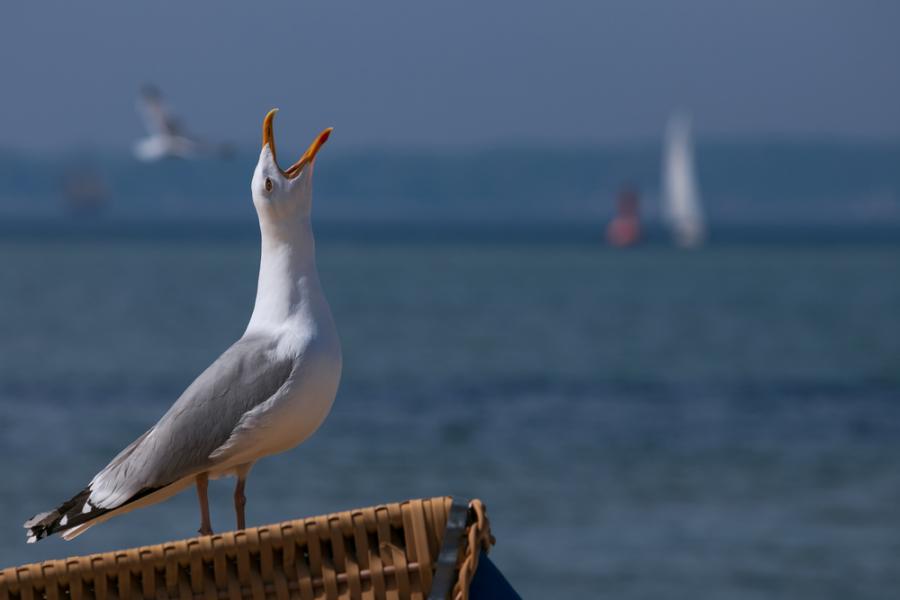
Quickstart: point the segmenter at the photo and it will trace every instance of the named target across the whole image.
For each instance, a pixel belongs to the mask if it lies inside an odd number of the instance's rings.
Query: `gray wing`
[[[273,359],[275,340],[269,337],[255,336],[243,338],[234,344],[193,382],[157,424],[128,447],[95,476],[90,485],[90,503],[101,508],[113,508],[146,491],[163,487],[192,474],[201,472],[213,465],[210,455],[227,441],[245,413],[272,397],[290,377],[294,363],[292,359]]]
[[[179,123],[168,110],[158,89],[152,85],[147,85],[142,88],[139,99],[138,108],[149,134],[159,134],[169,136],[175,136],[183,134],[183,129]]]

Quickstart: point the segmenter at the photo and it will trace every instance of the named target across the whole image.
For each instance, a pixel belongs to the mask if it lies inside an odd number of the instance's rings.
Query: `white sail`
[[[675,115],[669,119],[666,131],[662,178],[663,182],[663,217],[670,230],[677,245],[684,247],[693,247],[702,244],[706,235],[706,228],[694,168],[693,151],[689,118],[683,115]]]

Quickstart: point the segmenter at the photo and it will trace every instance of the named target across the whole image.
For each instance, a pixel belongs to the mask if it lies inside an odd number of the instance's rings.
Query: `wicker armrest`
[[[468,599],[468,587],[475,572],[480,552],[494,543],[483,504],[477,499],[465,504],[448,496],[394,503],[156,545],[13,567],[0,571],[0,600],[85,599],[178,598],[182,600],[345,599]]]

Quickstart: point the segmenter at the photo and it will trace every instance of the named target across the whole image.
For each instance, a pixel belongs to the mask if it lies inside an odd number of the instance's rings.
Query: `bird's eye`
[[[265,188],[267,192],[271,192],[273,188],[273,184],[271,179],[267,177],[265,180]]]

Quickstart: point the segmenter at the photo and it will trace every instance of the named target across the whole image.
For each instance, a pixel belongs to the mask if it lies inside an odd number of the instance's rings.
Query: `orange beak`
[[[313,162],[316,156],[329,137],[333,129],[329,127],[322,131],[311,144],[299,160],[286,170],[281,170],[284,176],[289,179],[297,177],[306,165]],[[268,143],[277,166],[277,158],[273,125],[275,115],[279,109],[272,109],[265,117],[263,125],[263,138],[262,143],[264,148]]]

